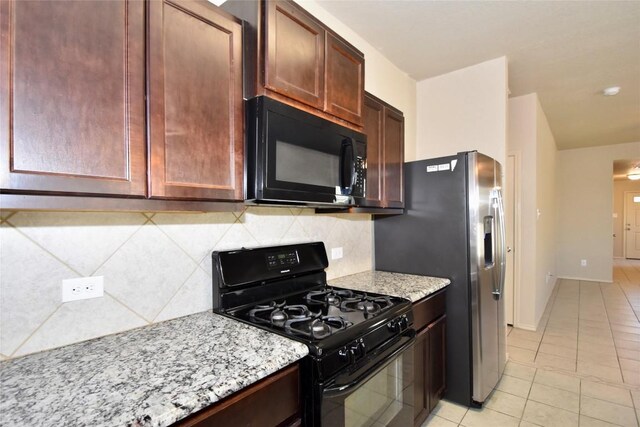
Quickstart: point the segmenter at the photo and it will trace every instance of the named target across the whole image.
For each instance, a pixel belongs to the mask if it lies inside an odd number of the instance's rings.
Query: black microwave
[[[366,188],[366,136],[360,133],[262,95],[247,101],[247,201],[258,203],[272,203],[356,206],[364,199]]]

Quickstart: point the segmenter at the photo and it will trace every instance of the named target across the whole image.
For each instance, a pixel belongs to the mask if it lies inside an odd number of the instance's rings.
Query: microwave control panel
[[[365,164],[366,160],[358,156],[355,160],[355,180],[352,193],[352,196],[357,197],[365,197],[366,187],[366,166]]]
[[[269,270],[276,269],[288,268],[296,266],[300,263],[297,251],[293,249],[292,251],[273,253],[266,255],[267,265]]]

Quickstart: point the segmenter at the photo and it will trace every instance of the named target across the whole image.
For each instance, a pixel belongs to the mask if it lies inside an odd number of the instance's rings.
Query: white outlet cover
[[[581,262],[581,266],[587,266],[587,261],[586,259],[582,259]]]
[[[336,248],[332,248],[331,251],[331,259],[334,260],[339,259],[343,257],[343,249],[342,247],[338,247]]]
[[[86,277],[62,280],[62,302],[66,302],[94,298],[103,297],[104,293],[104,276],[94,276],[90,277]]]

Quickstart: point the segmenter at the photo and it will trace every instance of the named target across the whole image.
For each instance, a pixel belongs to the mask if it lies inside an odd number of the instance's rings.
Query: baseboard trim
[[[613,281],[608,279],[599,279],[589,278],[579,277],[561,276],[556,277],[559,279],[575,280],[592,282],[613,283]]]
[[[519,325],[514,325],[515,328],[522,329],[529,331],[535,332],[536,331],[536,327],[528,324],[517,324]]]

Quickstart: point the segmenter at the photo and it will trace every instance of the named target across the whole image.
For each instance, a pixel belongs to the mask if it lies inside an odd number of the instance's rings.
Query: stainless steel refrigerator
[[[501,164],[492,158],[476,152],[462,152],[454,156],[404,163],[405,193],[405,214],[394,216],[376,216],[374,223],[375,233],[375,269],[380,270],[451,278],[451,284],[448,288],[446,310],[446,399],[465,405],[482,404],[491,392],[502,375],[506,361],[506,327],[503,298],[505,271],[505,236]]]

